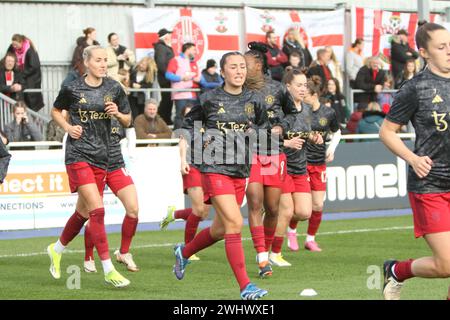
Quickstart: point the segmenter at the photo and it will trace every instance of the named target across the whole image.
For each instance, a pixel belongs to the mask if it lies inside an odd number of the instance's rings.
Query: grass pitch
[[[174,263],[173,244],[183,241],[183,230],[172,231],[138,232],[133,242],[131,251],[141,271],[137,273],[129,273],[123,265],[115,264],[117,269],[131,280],[129,288],[115,289],[104,284],[100,261],[96,259],[98,274],[85,274],[82,268],[84,253],[83,237],[79,236],[69,246],[70,251],[63,254],[61,279],[54,281],[49,272],[49,259],[45,251],[47,245],[57,240],[53,238],[38,238],[15,240],[0,240],[0,299],[201,299],[213,300],[239,299],[239,289],[225,257],[224,243],[220,242],[198,254],[201,259],[190,264],[182,281],[178,281],[171,271]],[[275,268],[273,276],[268,279],[258,279],[254,251],[248,228],[244,226],[243,241],[248,271],[251,281],[270,292],[266,299],[294,300],[299,299],[375,299],[381,299],[382,275],[381,265],[387,258],[406,259],[431,255],[423,239],[414,240],[411,216],[400,217],[328,221],[323,222],[317,239],[324,252],[312,253],[301,248],[299,252],[289,252],[285,244],[283,248],[285,259],[293,264],[290,268]],[[413,279],[407,282],[402,292],[402,299],[446,299],[448,280]],[[74,265],[81,267],[80,289],[69,289],[66,282],[73,283],[73,273],[66,273],[67,268]],[[120,244],[120,233],[108,234],[111,251]],[[299,292],[310,287],[319,294],[314,297],[302,297]],[[307,223],[300,223],[297,232],[304,234]],[[304,240],[303,235],[298,237],[301,244]]]

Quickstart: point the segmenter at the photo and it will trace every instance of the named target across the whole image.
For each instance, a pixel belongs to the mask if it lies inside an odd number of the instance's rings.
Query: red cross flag
[[[294,10],[290,11],[286,10],[267,10],[245,7],[246,41],[265,41],[265,33],[272,29],[279,38],[280,49],[283,44],[283,40],[288,30],[292,28],[297,28],[305,40],[314,58],[316,57],[316,51],[325,46],[332,46],[338,60],[343,64],[344,50],[344,37],[345,21],[344,17],[345,9],[323,12],[312,12],[303,13]]]

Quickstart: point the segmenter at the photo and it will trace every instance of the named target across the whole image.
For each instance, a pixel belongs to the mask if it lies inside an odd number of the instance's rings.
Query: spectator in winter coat
[[[7,152],[6,146],[9,142],[5,135],[1,130],[0,133],[0,185],[2,184],[7,174],[7,171],[9,163],[11,156],[8,151]]]
[[[195,56],[197,52],[195,44],[191,43],[185,43],[182,47],[182,53],[178,56],[171,59],[167,68],[166,75],[166,79],[170,80],[172,89],[194,89],[199,88],[199,84],[201,76],[199,72],[198,67],[195,61]],[[197,99],[197,93],[194,91],[180,91],[178,92],[172,92],[172,99],[175,103],[176,109],[176,113],[174,123],[174,129],[180,128],[182,124],[182,119],[181,112],[186,103],[191,103]]]
[[[363,54],[364,44],[364,40],[360,38],[357,38],[351,47],[346,56],[346,71],[350,81],[350,85],[352,88],[356,88],[355,83],[358,71],[364,66],[364,59]]]
[[[12,142],[42,141],[42,136],[38,128],[29,118],[27,114],[27,108],[24,102],[19,101],[13,108],[14,120],[5,126],[5,132],[7,139]]]
[[[335,111],[338,122],[342,130],[346,126],[347,112],[345,97],[341,92],[339,83],[336,78],[331,78],[327,84],[327,88],[323,97],[330,101],[330,107]]]
[[[358,124],[357,133],[362,134],[370,134],[379,133],[382,124],[384,120],[385,114],[381,110],[379,104],[375,102],[371,102],[368,106],[367,111],[363,112],[362,118]]]
[[[325,49],[319,49],[317,52],[317,60],[312,63],[307,75],[311,78],[313,76],[320,76],[322,85],[320,90],[324,90],[325,86],[332,77],[332,73],[328,66],[328,64],[331,58],[330,53]]]
[[[108,38],[109,45],[106,49],[107,53],[108,76],[116,80],[120,79],[118,74],[121,69],[128,71],[135,65],[136,61],[134,53],[132,50],[128,49],[124,46],[119,44],[119,36],[115,33],[109,33]]]
[[[157,67],[155,61],[149,57],[145,57],[141,59],[131,73],[130,78],[130,87],[134,89],[139,89],[152,88],[154,83],[156,79]],[[144,92],[132,92],[129,97],[133,118],[135,118],[139,115],[143,113],[146,96]]]
[[[0,61],[0,92],[6,95],[15,100],[23,100],[23,94],[21,93],[25,88],[22,73],[17,69],[16,64],[16,55],[11,53],[7,53],[5,57]]]
[[[405,82],[413,78],[417,73],[417,66],[416,61],[411,59],[406,62],[404,69],[396,83],[396,87],[397,89],[401,87]]]
[[[17,58],[17,69],[22,73],[23,81],[25,89],[41,89],[41,66],[38,54],[31,40],[23,35],[15,34],[12,38],[12,43],[7,51],[15,54]],[[29,108],[35,111],[37,111],[44,107],[43,97],[41,93],[37,91],[37,93],[24,93],[24,99]]]
[[[393,78],[398,81],[401,76],[401,73],[404,68],[407,61],[412,59],[414,60],[418,58],[418,53],[409,47],[408,40],[408,34],[406,30],[401,30],[397,32],[397,36],[394,36],[391,45],[391,61]]]
[[[158,81],[160,88],[164,88],[167,89],[171,87],[171,83],[165,76],[169,62],[174,56],[174,52],[172,48],[172,44],[171,35],[172,32],[164,28],[158,31],[159,42],[154,43],[154,48],[155,52],[154,57],[157,67],[158,73]],[[159,109],[159,113],[163,119],[168,125],[172,124],[171,116],[172,114],[173,103],[171,99],[171,92],[161,92],[161,101]]]
[[[79,67],[83,62],[83,52],[86,47],[93,45],[101,45],[96,40],[96,31],[93,27],[89,27],[83,30],[83,32],[84,36],[77,38],[76,42],[76,46],[73,53],[71,65],[74,69]]]
[[[217,65],[215,61],[216,60],[210,59],[208,60],[207,61],[206,68],[203,70],[201,74],[200,85],[202,92],[202,93],[220,86],[223,84],[223,80],[221,76],[217,73]]]
[[[134,123],[136,134],[137,139],[160,139],[171,138],[172,132],[164,121],[157,113],[158,105],[156,99],[151,99],[146,102],[145,106],[144,113],[140,115],[135,119]]]
[[[266,41],[268,46],[268,50],[266,54],[267,58],[267,61],[271,75],[272,79],[279,81],[282,81],[284,73],[284,65],[288,62],[288,58],[286,54],[278,47],[278,40],[273,30],[266,33]]]
[[[287,55],[289,59],[294,52],[298,54],[300,59],[300,62],[298,67],[303,68],[308,68],[311,64],[313,60],[310,52],[308,48],[305,44],[303,37],[299,33],[297,29],[291,28],[288,33],[284,41],[282,51]]]
[[[384,80],[386,76],[386,72],[382,69],[380,69],[380,62],[378,57],[372,57],[367,59],[366,65],[359,70],[355,83],[357,89],[361,89],[369,93],[361,93],[355,94],[355,102],[364,102],[368,103],[377,100],[377,94],[381,92],[383,88]]]

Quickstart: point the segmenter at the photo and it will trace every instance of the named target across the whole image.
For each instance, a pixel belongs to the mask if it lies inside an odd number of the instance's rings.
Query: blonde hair
[[[370,111],[381,111],[381,109],[380,105],[376,102],[370,102],[368,105],[367,110]]]
[[[97,45],[91,45],[93,46],[89,46],[84,49],[83,52],[82,56],[84,61],[88,61],[92,56],[92,52],[99,49],[105,49],[101,46]]]
[[[147,68],[145,77],[145,81],[148,83],[153,83],[155,79],[155,75],[157,71],[157,66],[154,60],[150,57],[144,57],[139,61],[137,65],[140,65],[143,61],[147,62]]]
[[[331,50],[331,59],[335,64],[335,66],[338,62],[337,58],[336,57],[335,53],[332,47],[331,46],[327,46],[326,45],[325,50],[329,51],[327,50]]]

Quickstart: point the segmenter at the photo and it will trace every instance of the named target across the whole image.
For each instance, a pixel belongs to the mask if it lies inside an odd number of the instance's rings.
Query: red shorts
[[[414,232],[416,238],[429,234],[444,232],[450,231],[450,193],[443,193],[421,194],[409,192],[409,198],[414,218]]]
[[[310,181],[308,174],[300,175],[290,175],[288,174],[285,179],[282,188],[282,194],[289,193],[309,193],[311,192]]]
[[[186,195],[187,194],[187,190],[193,187],[202,187],[202,175],[200,171],[196,168],[192,166],[190,166],[190,170],[188,174],[186,175],[182,175],[183,183],[183,191]]]
[[[114,194],[117,196],[117,193],[122,189],[130,185],[134,184],[134,183],[131,177],[127,171],[126,168],[122,168],[109,172],[108,171],[106,178],[106,183]]]
[[[240,178],[232,177],[220,174],[208,173],[203,173],[202,178],[204,193],[204,202],[207,204],[211,204],[211,198],[215,196],[227,194],[235,194],[237,203],[241,206],[245,194],[246,182],[246,178]]]
[[[310,178],[310,183],[312,192],[313,191],[326,191],[327,183],[326,168],[326,164],[318,165],[314,165],[308,164],[307,167],[308,174]]]
[[[251,170],[250,174],[249,183],[258,183],[264,186],[274,187],[281,188],[286,175],[286,157],[284,153],[268,156],[254,154],[252,160]]]
[[[93,166],[85,162],[77,162],[70,164],[66,165],[66,169],[68,176],[70,189],[72,193],[75,193],[80,186],[93,183],[97,184],[98,189],[101,195],[103,195],[103,190],[104,190],[107,171],[103,169]]]

